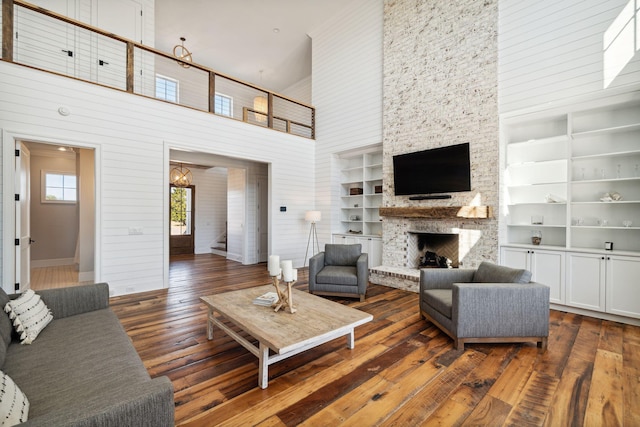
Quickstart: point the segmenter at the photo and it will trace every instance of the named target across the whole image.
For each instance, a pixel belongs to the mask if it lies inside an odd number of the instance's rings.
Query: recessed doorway
[[[170,237],[170,255],[177,255],[194,254],[194,246],[195,222],[194,218],[195,210],[195,186],[179,187],[170,184],[170,213],[169,217]]]

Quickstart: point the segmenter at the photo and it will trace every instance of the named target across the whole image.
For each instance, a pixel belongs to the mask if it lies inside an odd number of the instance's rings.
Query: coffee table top
[[[266,345],[278,354],[283,354],[295,350],[315,341],[324,336],[337,336],[343,331],[345,335],[356,326],[372,321],[373,315],[293,288],[293,303],[297,311],[293,314],[286,311],[275,312],[272,307],[260,306],[252,303],[255,298],[269,291],[275,291],[273,284],[206,296],[200,298],[208,307],[221,314],[262,343]]]

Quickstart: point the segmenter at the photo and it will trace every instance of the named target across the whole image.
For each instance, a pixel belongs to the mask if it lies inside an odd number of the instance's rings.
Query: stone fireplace
[[[407,234],[407,267],[412,268],[457,268],[459,264],[459,234],[451,233],[435,233],[415,231],[409,231]]]
[[[446,208],[396,208],[400,210],[398,214],[395,208],[380,208],[383,219],[383,265],[371,269],[370,282],[417,292],[420,273],[418,260],[426,250],[451,259],[451,268],[475,268],[484,260],[494,260],[498,249],[497,234],[497,223],[489,206],[475,208],[466,213],[464,217],[460,217],[460,207],[454,209]],[[420,240],[425,239],[421,250]]]

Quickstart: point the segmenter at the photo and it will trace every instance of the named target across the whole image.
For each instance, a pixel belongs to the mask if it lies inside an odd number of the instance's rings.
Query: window
[[[178,82],[177,80],[166,77],[160,75],[156,75],[156,98],[176,103],[178,103]]]
[[[41,201],[45,203],[75,203],[77,200],[77,178],[74,173],[64,172],[58,172],[42,171],[42,190]]]
[[[233,98],[226,95],[216,93],[214,101],[214,112],[217,114],[229,117],[232,117],[233,109]]]

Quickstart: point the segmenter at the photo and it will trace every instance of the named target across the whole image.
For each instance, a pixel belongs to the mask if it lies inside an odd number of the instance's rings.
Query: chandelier
[[[173,55],[180,60],[179,63],[183,68],[190,68],[189,62],[192,62],[192,55],[190,51],[184,46],[185,38],[180,36],[181,44],[174,46],[173,51]]]
[[[184,167],[181,164],[172,168],[170,172],[170,184],[179,187],[187,187],[191,185],[192,181],[192,173],[188,168]]]

